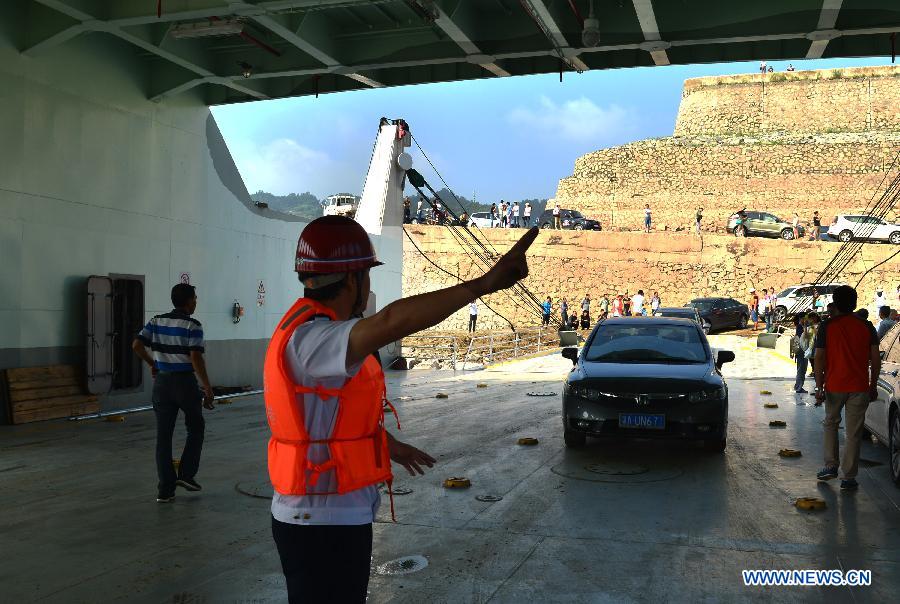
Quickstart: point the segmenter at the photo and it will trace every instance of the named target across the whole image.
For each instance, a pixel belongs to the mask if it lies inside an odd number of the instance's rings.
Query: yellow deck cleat
[[[799,510],[816,511],[825,510],[827,506],[826,502],[821,499],[813,497],[803,497],[796,500],[794,504]]]
[[[452,477],[444,480],[443,483],[444,488],[469,488],[471,485],[471,481],[464,477]]]
[[[801,457],[802,455],[801,450],[785,449],[781,449],[779,452],[779,456],[784,457]]]

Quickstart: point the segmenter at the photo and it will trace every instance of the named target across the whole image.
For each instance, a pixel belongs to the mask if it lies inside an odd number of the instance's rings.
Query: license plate
[[[660,430],[665,429],[665,416],[661,414],[619,414],[619,428],[625,428],[648,429],[656,429]]]

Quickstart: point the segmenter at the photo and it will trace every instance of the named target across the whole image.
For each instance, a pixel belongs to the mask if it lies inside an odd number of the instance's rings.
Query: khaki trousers
[[[839,453],[838,427],[840,423],[842,409],[846,408],[845,417],[845,448],[843,457],[840,463],[840,469],[845,479],[855,478],[857,476],[863,424],[869,401],[869,392],[837,393],[827,392],[826,396],[825,405],[826,416],[823,422],[824,430],[824,459],[825,467],[838,467]]]

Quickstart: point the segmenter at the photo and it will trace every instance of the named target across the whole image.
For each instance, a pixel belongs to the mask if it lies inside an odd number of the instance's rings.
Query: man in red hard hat
[[[372,526],[380,501],[378,485],[392,482],[391,461],[400,464],[413,476],[436,462],[429,454],[393,438],[384,428],[385,378],[375,354],[384,346],[438,323],[479,297],[510,287],[529,273],[524,254],[539,232],[531,228],[488,272],[476,279],[437,291],[395,301],[371,317],[361,318],[370,290],[369,269],[380,265],[367,233],[357,222],[343,216],[324,216],[307,225],[298,242],[295,268],[305,292],[278,324],[266,353],[264,383],[266,412],[272,434],[268,447],[269,474],[275,490],[271,509],[273,533],[287,583],[289,602],[365,602],[371,561]]]

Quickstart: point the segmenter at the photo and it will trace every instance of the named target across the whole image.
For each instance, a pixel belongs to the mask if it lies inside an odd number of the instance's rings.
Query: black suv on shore
[[[565,209],[560,208],[561,229],[586,230],[601,231],[602,227],[599,221],[585,218],[581,213],[575,210]],[[540,216],[536,224],[542,229],[550,229],[554,228],[554,219],[552,208],[544,211]]]

